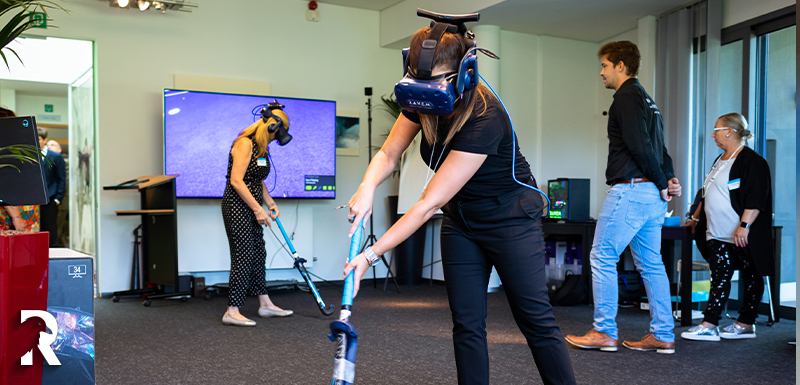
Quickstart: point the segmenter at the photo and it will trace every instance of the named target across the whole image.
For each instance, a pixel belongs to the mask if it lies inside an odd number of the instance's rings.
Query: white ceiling
[[[691,3],[691,0],[507,0],[481,10],[481,24],[497,25],[503,30],[532,34],[553,36],[592,42],[599,42],[637,27],[637,20],[643,16],[660,14],[682,5]],[[317,2],[380,11],[404,0],[322,0]],[[420,7],[425,7],[425,2],[420,0]],[[431,9],[438,12],[445,12],[446,10]]]
[[[592,42],[599,42],[637,27],[638,19],[648,15],[658,15],[689,2],[689,0],[507,0],[496,5],[482,10],[480,23],[500,26],[504,30],[532,34],[553,36]]]
[[[61,83],[49,83],[30,81],[0,79],[0,89],[12,89],[16,91],[16,94],[31,95],[43,96],[68,97],[68,85]]]
[[[325,3],[342,6],[363,9],[378,11],[385,9],[395,4],[404,1],[402,0],[320,0],[316,3]]]
[[[3,51],[8,61],[8,67],[0,60],[0,79],[32,81],[68,84],[74,82],[93,66],[93,45],[91,41],[51,38],[20,37],[11,42]],[[19,55],[20,59],[10,52],[11,48]]]

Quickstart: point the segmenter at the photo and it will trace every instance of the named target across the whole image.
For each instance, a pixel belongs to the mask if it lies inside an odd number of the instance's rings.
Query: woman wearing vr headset
[[[273,304],[268,295],[265,277],[266,252],[262,225],[271,226],[271,220],[279,216],[279,210],[263,182],[269,173],[270,169],[267,157],[269,143],[276,139],[282,146],[287,143],[289,120],[287,115],[278,108],[262,109],[262,117],[241,132],[233,143],[229,156],[227,182],[222,201],[222,213],[231,253],[231,267],[229,283],[229,306],[222,319],[223,324],[239,326],[255,326],[256,322],[243,316],[239,311],[247,295],[258,295],[260,304],[258,314],[262,317],[284,317],[292,314],[292,310],[284,310]],[[265,202],[269,213],[262,206]]]
[[[545,285],[543,236],[541,220],[544,203],[539,193],[517,182],[536,185],[530,168],[513,138],[511,122],[500,101],[483,84],[466,89],[452,106],[452,112],[444,116],[410,113],[408,106],[422,104],[413,100],[406,104],[380,151],[375,155],[357,191],[350,201],[351,237],[361,219],[371,214],[375,188],[389,176],[405,150],[419,131],[423,132],[421,151],[424,160],[435,174],[429,177],[420,200],[371,247],[345,266],[344,276],[354,269],[356,273],[355,295],[366,271],[382,254],[398,245],[423,225],[441,208],[445,213],[441,231],[441,249],[445,281],[453,322],[453,340],[459,384],[489,384],[489,364],[485,322],[487,311],[487,288],[493,265],[498,272],[518,326],[526,338],[543,381],[547,384],[575,384],[575,378],[562,334],[555,321]],[[407,63],[408,76],[400,82],[431,82],[440,87],[456,80],[463,59],[473,45],[471,33],[464,30],[439,32],[438,46],[431,43],[437,37],[436,25],[418,30],[412,38]],[[420,59],[423,46],[436,48],[427,74]]]

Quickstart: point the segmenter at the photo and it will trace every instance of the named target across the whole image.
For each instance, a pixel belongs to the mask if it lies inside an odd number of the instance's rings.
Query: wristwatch
[[[751,224],[745,222],[741,222],[740,227],[748,229],[750,228]]]
[[[372,249],[370,245],[364,249],[364,254],[370,265],[371,266],[373,266],[377,261],[381,259],[381,256],[377,255]]]

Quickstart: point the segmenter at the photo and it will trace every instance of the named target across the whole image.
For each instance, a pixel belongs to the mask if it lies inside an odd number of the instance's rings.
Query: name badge
[[[258,158],[257,161],[257,166],[262,167],[266,167],[267,165],[267,159],[265,158]]]
[[[740,186],[741,180],[742,179],[738,178],[737,179],[729,181],[728,184],[729,191],[730,190],[734,190],[739,188]]]

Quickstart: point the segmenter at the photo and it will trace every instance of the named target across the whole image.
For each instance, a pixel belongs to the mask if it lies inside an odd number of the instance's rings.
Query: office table
[[[543,226],[544,235],[567,235],[579,237],[582,245],[582,275],[589,292],[590,302],[592,298],[592,292],[590,254],[595,232],[596,222],[558,222],[544,221]],[[690,227],[679,227],[663,226],[662,231],[662,240],[675,241],[681,241],[680,259],[682,264],[681,269],[681,282],[691,282],[692,244],[692,235]],[[681,290],[681,302],[679,307],[682,314],[691,314],[691,284],[683,284]],[[675,257],[672,252],[662,253],[662,257],[665,261],[665,266],[674,266]],[[691,325],[691,317],[682,317],[681,326]],[[669,277],[671,269],[667,269]]]

